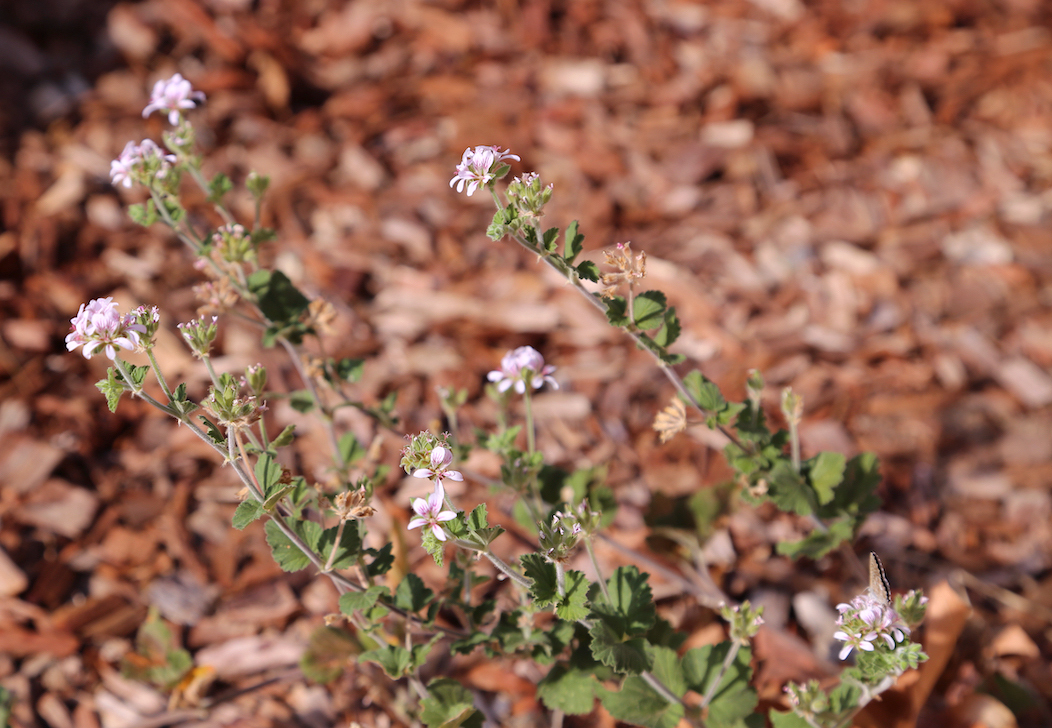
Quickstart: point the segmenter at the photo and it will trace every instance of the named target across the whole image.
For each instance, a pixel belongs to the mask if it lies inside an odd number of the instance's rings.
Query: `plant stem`
[[[327,573],[332,570],[333,565],[342,537],[343,532],[347,521],[341,517],[337,530],[334,543],[323,571]]]
[[[609,603],[610,597],[608,587],[606,581],[603,577],[601,569],[590,537],[585,537],[584,542],[587,553],[597,576],[597,581],[604,597]]]
[[[531,455],[535,450],[536,445],[535,442],[536,438],[532,410],[532,405],[531,388],[527,382],[523,397],[527,443],[527,450]]]
[[[717,674],[710,684],[703,697],[701,705],[704,707],[710,703],[723,678],[736,658],[741,646],[740,642],[736,640],[731,642],[731,646]]]

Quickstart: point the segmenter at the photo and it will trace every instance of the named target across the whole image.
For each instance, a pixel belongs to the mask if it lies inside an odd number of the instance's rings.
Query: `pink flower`
[[[447,537],[440,523],[456,519],[457,515],[454,511],[443,511],[444,492],[441,483],[437,483],[435,491],[426,499],[418,498],[413,500],[412,507],[417,516],[409,522],[408,529],[413,529],[422,526],[429,526],[435,537],[441,541],[445,541]]]
[[[131,187],[133,181],[131,177],[134,165],[139,159],[138,146],[132,142],[128,142],[118,159],[112,161],[110,174],[112,185],[121,184],[127,188]]]
[[[478,186],[487,184],[495,178],[493,173],[503,160],[508,159],[520,160],[519,156],[512,154],[508,151],[501,151],[500,146],[478,146],[473,149],[469,147],[464,152],[461,163],[456,167],[457,173],[450,181],[450,188],[456,184],[458,193],[463,191],[467,182],[467,195],[471,196]]]
[[[412,475],[417,478],[433,478],[439,486],[444,478],[456,481],[463,481],[463,476],[461,472],[447,469],[453,460],[453,453],[447,448],[440,445],[432,449],[430,456],[430,468],[417,469]]]
[[[166,154],[153,140],[145,139],[138,146],[131,142],[127,144],[119,157],[111,162],[111,183],[115,185],[121,184],[129,189],[137,176],[153,176],[159,179],[163,179],[177,158],[174,154]]]
[[[516,392],[523,395],[527,382],[534,389],[539,389],[546,381],[558,390],[558,384],[550,374],[555,371],[555,367],[551,365],[546,366],[542,355],[530,346],[523,346],[515,349],[507,353],[501,360],[501,369],[488,372],[487,379],[492,382],[499,382],[497,388],[500,393],[506,392],[513,384]]]
[[[130,351],[137,349],[141,344],[141,335],[146,333],[146,327],[136,322],[136,317],[132,313],[121,316],[112,298],[93,299],[87,304],[82,304],[77,314],[71,321],[74,329],[66,337],[67,350],[72,351],[82,345],[85,358],[90,358],[102,348],[110,360],[115,360],[117,347]]]
[[[154,111],[160,110],[168,113],[168,119],[170,124],[174,125],[178,124],[183,110],[191,109],[203,103],[206,95],[199,91],[194,91],[190,83],[179,74],[175,73],[170,79],[157,81],[152,90],[150,102],[143,110],[143,118],[147,117]]]

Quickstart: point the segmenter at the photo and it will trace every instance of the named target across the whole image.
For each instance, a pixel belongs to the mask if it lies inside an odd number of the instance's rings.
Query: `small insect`
[[[869,566],[869,590],[871,595],[885,604],[890,604],[891,598],[891,593],[890,584],[884,568],[878,556],[873,552],[871,552]]]

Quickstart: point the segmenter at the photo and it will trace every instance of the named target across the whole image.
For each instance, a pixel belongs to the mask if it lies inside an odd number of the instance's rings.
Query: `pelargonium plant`
[[[361,402],[353,390],[367,362],[313,354],[306,344],[324,336],[333,308],[302,293],[284,273],[260,266],[258,251],[276,237],[259,216],[269,180],[252,172],[244,182],[255,203],[255,219],[239,221],[223,202],[233,183],[223,173],[207,179],[193,150],[196,133],[190,118],[205,96],[178,75],[156,84],[143,116],[159,110],[174,128],[163,135],[164,148],[150,140],[128,145],[111,167],[112,184],[145,189],[148,200],[129,209],[133,221],[170,226],[208,279],[196,287],[200,316],[176,327],[212,382],[206,395],[193,399],[184,383],[172,384],[155,355],[156,333],[168,324],[156,307],[122,314],[110,297],[87,302],[73,319],[66,346],[88,357],[104,353],[113,365],[99,387],[113,411],[125,393],[141,399],[176,419],[209,446],[245,487],[231,524],[241,530],[260,520],[277,564],[286,571],[312,569],[332,581],[339,593],[340,614],[327,621],[356,635],[358,663],[374,663],[393,680],[406,680],[419,700],[406,709],[427,726],[483,725],[468,687],[430,672],[427,656],[439,647],[455,656],[480,651],[492,659],[533,661],[544,673],[536,693],[557,724],[562,715],[590,714],[598,700],[615,719],[636,725],[672,728],[682,720],[712,727],[758,725],[750,643],[763,623],[760,610],[723,595],[707,604],[727,621],[726,641],[683,650],[684,636],[658,615],[646,573],[631,565],[605,573],[593,547],[617,509],[600,467],[569,469],[547,461],[537,447],[530,397],[545,384],[556,388],[555,367],[530,345],[514,348],[488,376],[491,396],[507,411],[495,431],[462,432],[456,415],[468,393],[442,389],[440,396],[451,432],[407,434],[400,464],[406,475],[429,484],[431,492],[405,503],[407,528],[449,576],[436,592],[414,573],[398,573],[388,534],[379,548],[365,546],[374,519],[373,494],[389,485],[390,465],[375,462],[352,432],[340,432],[336,412],[354,406],[384,428],[397,429],[393,395],[373,406]],[[484,188],[498,208],[487,233],[495,240],[509,238],[558,273],[612,324],[648,353],[677,394],[655,423],[663,442],[697,422],[727,436],[725,454],[747,503],[765,503],[809,519],[814,529],[798,542],[778,544],[784,556],[820,558],[852,540],[868,514],[876,510],[877,459],[823,452],[803,461],[797,433],[803,402],[787,390],[782,400],[788,430],[772,430],[761,404],[762,377],[750,372],[745,402],[730,402],[698,369],[679,374],[684,357],[672,350],[682,326],[663,292],[642,289],[647,259],[624,242],[605,255],[606,270],[581,257],[584,239],[575,221],[565,231],[540,225],[554,188],[529,171],[497,190],[519,156],[497,146],[467,148],[449,185],[469,195]],[[863,595],[840,607],[836,636],[845,643],[840,657],[856,659],[833,696],[813,686],[788,686],[785,704],[791,713],[771,712],[775,725],[839,725],[924,657],[911,631],[923,615],[923,597],[913,592],[891,605]],[[515,498],[514,514],[534,545],[509,564],[491,548],[505,530],[491,521],[487,506],[452,499],[446,485],[476,478],[462,465],[476,449],[489,450],[502,462],[498,486]],[[211,350],[230,311],[257,324],[264,347],[281,347],[298,373],[303,389],[288,394],[270,391],[266,368],[256,364],[238,372],[217,372]],[[281,454],[296,437],[292,426],[274,434],[268,427],[267,400],[286,396],[298,410],[315,414],[331,442],[332,479],[319,485],[289,471]],[[128,660],[128,673],[175,691],[183,703],[201,703],[193,659],[153,617],[142,628],[168,646],[155,661]],[[321,642],[303,657],[304,673],[325,682],[338,676],[340,655],[320,654]],[[185,182],[199,185],[216,213],[213,229],[201,229],[205,214],[190,215],[181,192]],[[506,603],[476,597],[472,587],[492,579],[487,562],[505,583]],[[523,398],[523,422],[509,425],[514,397]],[[582,548],[591,573],[570,568]],[[144,353],[149,364],[134,365],[125,356]]]

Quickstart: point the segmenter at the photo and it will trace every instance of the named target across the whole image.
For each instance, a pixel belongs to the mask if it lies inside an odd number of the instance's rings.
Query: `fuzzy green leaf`
[[[263,516],[264,512],[262,505],[253,498],[248,498],[240,503],[236,509],[232,521],[233,527],[238,530],[242,530],[248,525]]]
[[[286,275],[278,270],[259,269],[248,277],[248,288],[257,298],[259,308],[270,321],[277,323],[289,323],[297,320],[309,305],[309,300],[297,289]]]
[[[641,635],[652,627],[656,620],[656,612],[651,589],[648,583],[649,574],[642,573],[634,566],[624,566],[617,569],[607,582],[609,595],[609,600],[599,592],[598,588],[593,588],[592,601],[592,612],[596,617],[604,622],[619,635]]]
[[[572,622],[583,619],[587,616],[589,611],[588,606],[587,595],[590,584],[585,575],[579,571],[570,570],[565,572],[565,596],[558,599],[556,614],[562,619]]]
[[[426,606],[434,599],[434,593],[426,587],[420,577],[413,573],[409,573],[403,579],[395,591],[395,605],[400,608],[414,614]]]
[[[740,647],[724,673],[722,667],[733,645],[730,641],[689,650],[682,658],[682,668],[688,687],[700,694],[706,694],[713,682],[718,679],[719,684],[710,703],[706,724],[718,727],[738,726],[745,717],[753,713],[758,702],[757,694],[749,684],[752,674],[750,665],[751,653],[749,647]]]
[[[298,412],[306,414],[312,411],[315,406],[314,398],[308,390],[297,390],[290,393],[288,397],[290,406]]]
[[[595,694],[598,683],[594,675],[582,670],[561,663],[554,666],[538,684],[537,695],[549,710],[560,710],[569,715],[583,715],[591,712],[594,706]]]
[[[717,413],[723,410],[728,404],[715,384],[709,380],[698,370],[694,370],[686,375],[683,380],[687,390],[701,409],[707,412]]]
[[[566,230],[564,237],[564,251],[563,256],[567,263],[572,264],[577,255],[583,250],[583,245],[584,235],[578,232],[578,221],[574,220],[569,225]]]
[[[670,307],[664,312],[663,323],[664,324],[660,332],[654,334],[654,342],[663,348],[666,348],[675,342],[678,338],[681,332],[681,325],[675,312],[675,307]]]
[[[771,710],[768,714],[772,728],[812,728],[812,725],[804,718],[793,713],[787,713]]]
[[[843,481],[846,464],[844,454],[832,452],[822,452],[808,461],[808,479],[817,496],[819,504],[824,505],[833,501],[835,488]]]
[[[226,174],[219,171],[208,184],[209,194],[207,200],[211,203],[219,203],[226,194],[233,188],[233,184]]]
[[[349,465],[354,463],[366,455],[366,450],[360,443],[353,432],[346,432],[340,439],[338,444],[340,454],[344,463]]]
[[[408,650],[400,646],[392,645],[386,645],[380,648],[364,652],[359,657],[359,661],[376,663],[382,668],[387,676],[396,680],[406,676],[412,663],[412,655]]]
[[[281,433],[271,442],[271,447],[276,448],[284,447],[292,443],[294,439],[296,426],[294,424],[290,424],[283,429]]]
[[[606,305],[606,315],[611,325],[619,328],[628,325],[629,321],[627,315],[627,302],[622,296],[615,296],[602,300]]]
[[[599,696],[602,704],[615,719],[648,728],[675,728],[684,715],[684,706],[679,703],[670,703],[640,677],[629,677],[623,683],[620,691],[616,692],[600,687]]]
[[[474,695],[458,681],[447,678],[432,680],[427,686],[429,697],[421,701],[422,710],[420,718],[428,728],[481,728],[485,717],[474,708]]]
[[[299,571],[310,565],[311,561],[305,553],[285,535],[274,520],[269,520],[264,527],[267,543],[271,546],[273,558],[283,570],[289,572]],[[313,550],[321,534],[321,529],[317,524],[309,521],[298,521],[288,525]]]
[[[667,305],[666,295],[660,291],[652,290],[639,293],[633,300],[633,320],[637,327],[643,330],[656,329],[664,323],[664,316]]]
[[[277,490],[280,489],[278,484],[283,474],[283,468],[268,454],[262,453],[257,461],[254,470],[257,481],[263,492],[264,496],[268,497]]]
[[[342,613],[348,616],[352,616],[355,611],[367,611],[383,597],[390,597],[390,591],[386,586],[378,585],[370,586],[365,592],[347,592],[340,596],[339,602],[339,606]]]
[[[596,263],[586,260],[580,263],[575,269],[578,275],[581,279],[593,282],[598,282],[602,274]]]
[[[106,399],[108,407],[111,413],[115,412],[118,406],[120,398],[127,390],[122,378],[114,367],[109,367],[107,379],[98,381],[95,386],[99,389]]]
[[[544,607],[558,600],[555,566],[538,553],[529,553],[521,556],[520,561],[526,577],[532,581],[529,591],[531,597],[537,607]]]
[[[651,668],[651,662],[647,652],[647,642],[641,638],[624,640],[603,621],[596,620],[589,632],[591,636],[590,650],[595,659],[621,674],[636,675]]]
[[[338,570],[350,567],[356,563],[361,547],[361,540],[357,521],[351,520],[346,523],[339,544],[336,548],[336,555],[332,562],[332,568]],[[333,526],[322,531],[315,549],[323,555],[323,560],[327,563],[334,546],[339,526]]]
[[[157,222],[159,218],[154,201],[151,199],[144,204],[131,204],[128,209],[129,217],[136,223],[144,227],[148,227]]]

